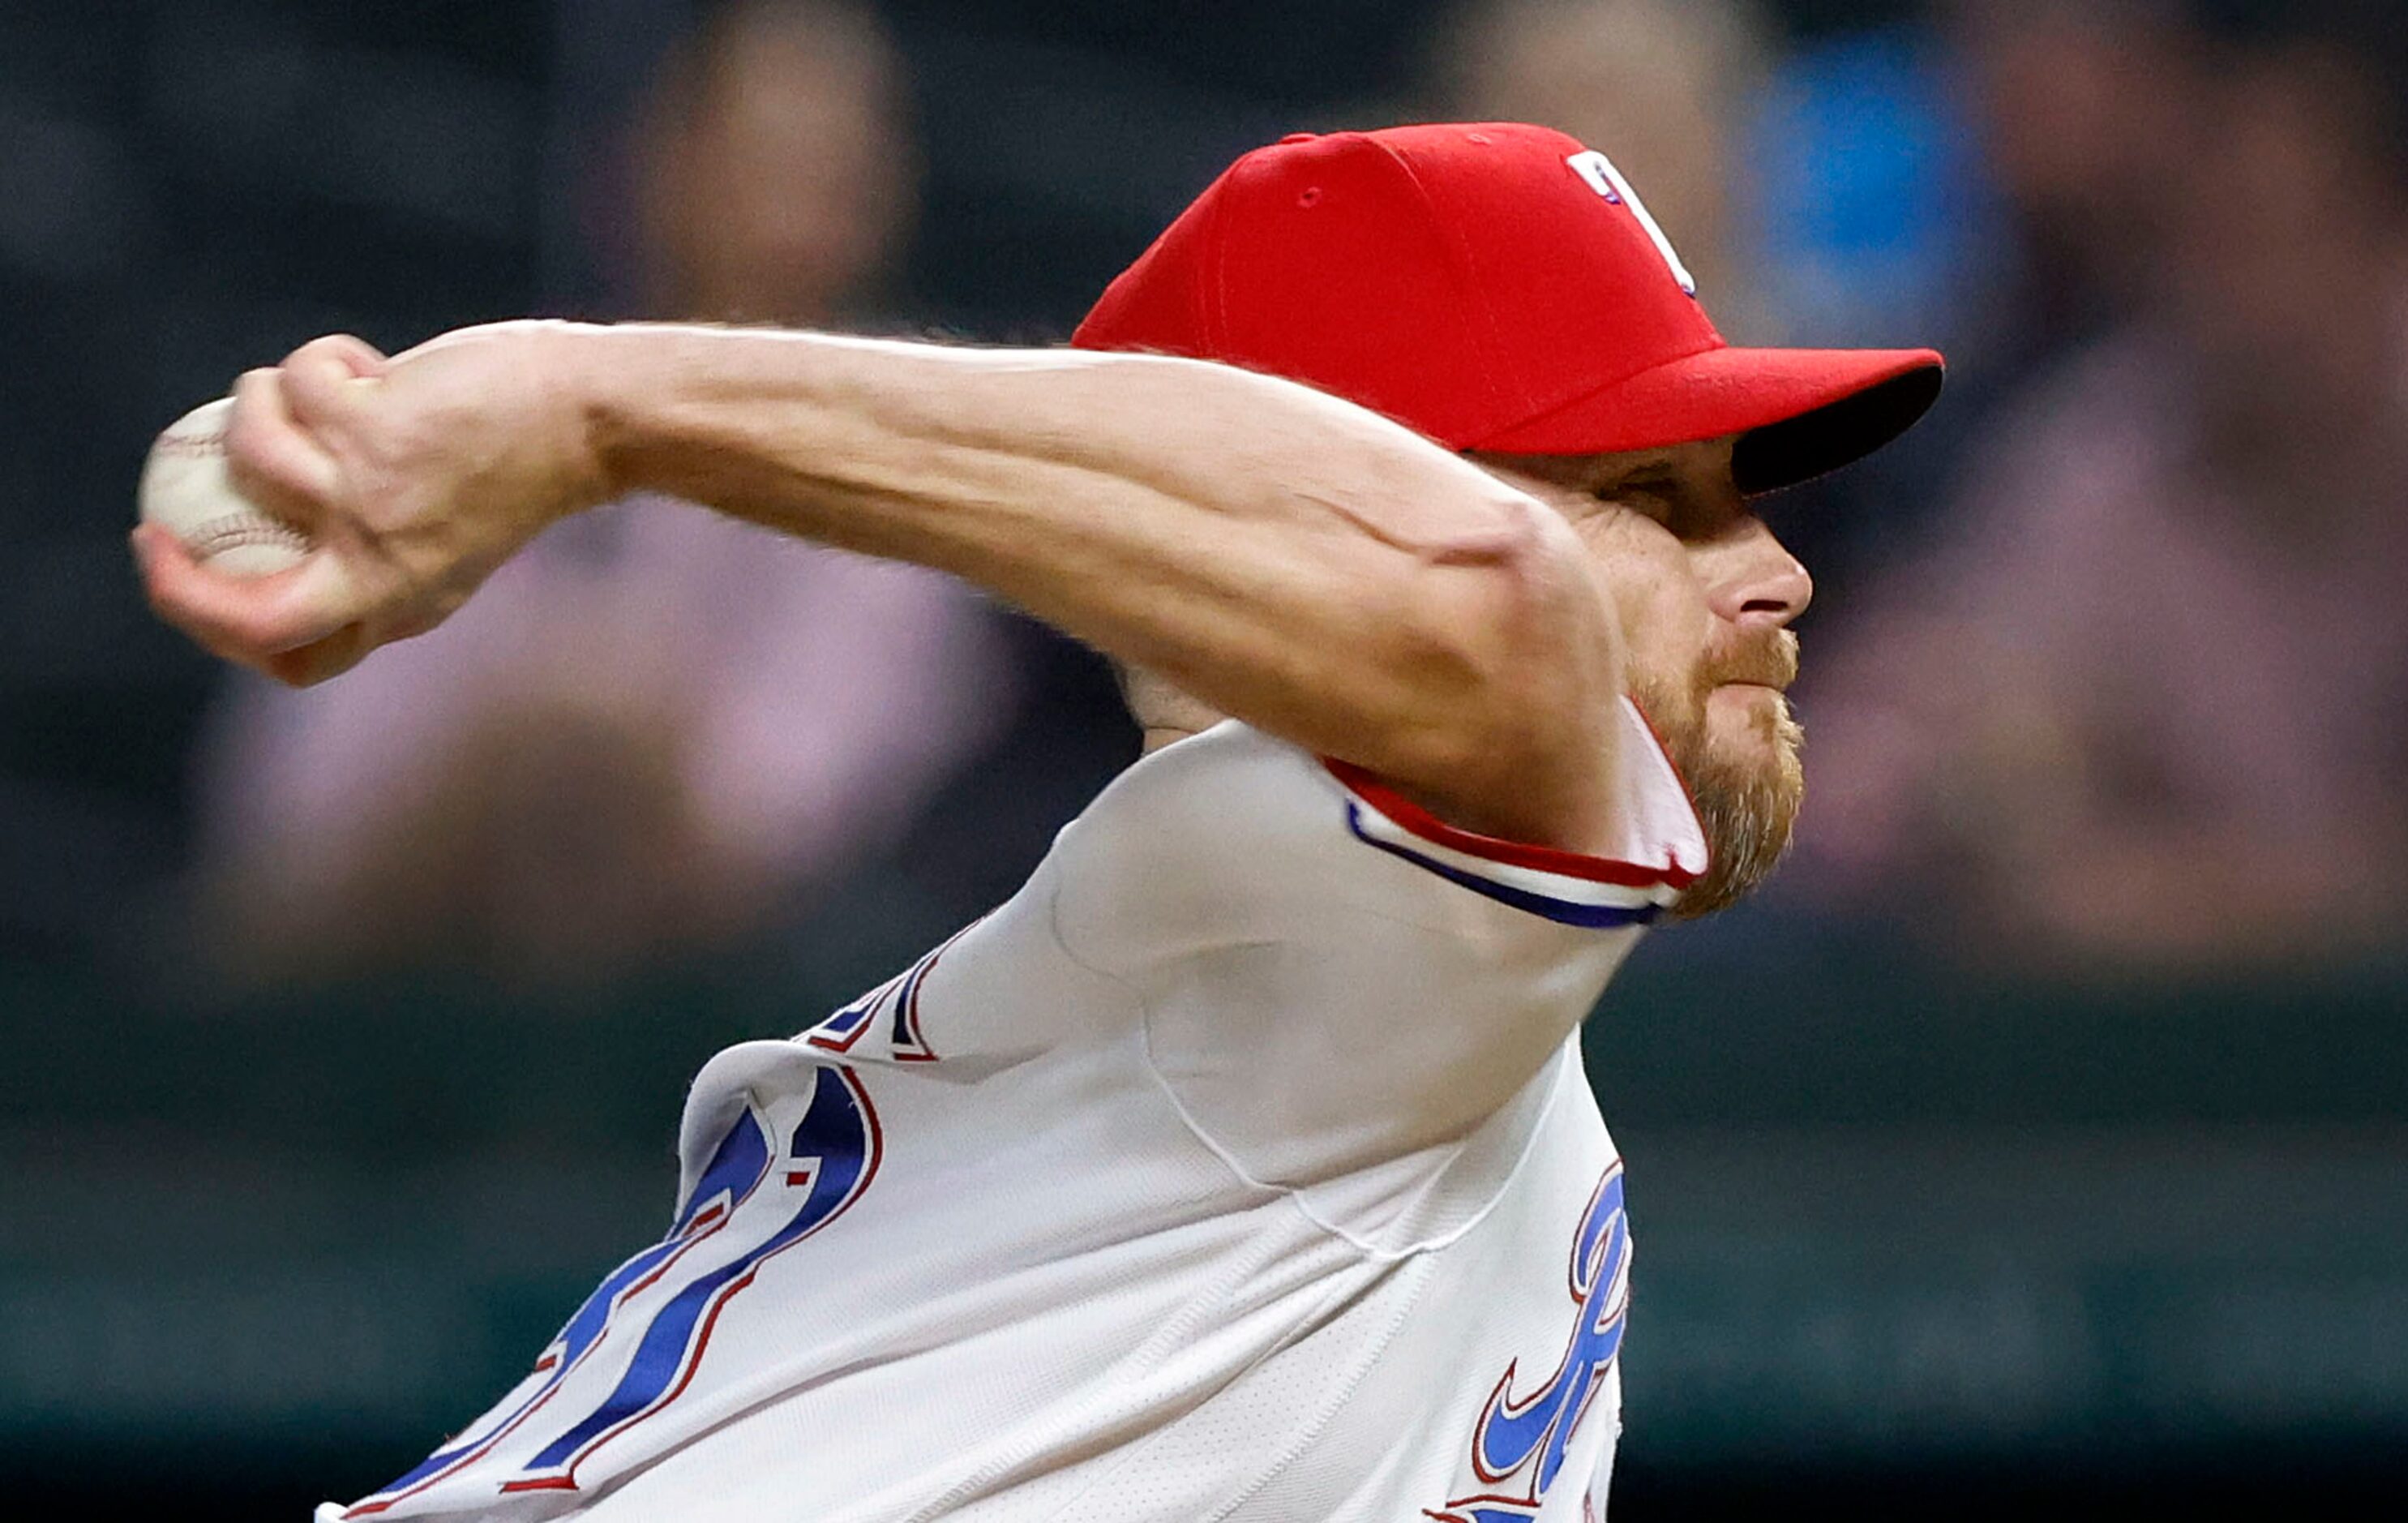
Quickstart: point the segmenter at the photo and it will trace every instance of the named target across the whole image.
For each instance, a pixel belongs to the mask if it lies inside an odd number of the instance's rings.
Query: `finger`
[[[215,657],[250,665],[240,651],[221,639],[213,629],[185,625],[172,590],[191,562],[190,553],[165,528],[145,524],[132,531],[131,545],[145,595],[154,613],[188,636]]]
[[[318,642],[269,657],[260,669],[293,687],[306,687],[329,679],[355,667],[374,647],[364,624],[355,621]]]
[[[440,624],[447,615],[445,611],[438,608],[429,608],[410,614],[395,622],[384,634],[383,642],[390,643],[416,638],[431,631]]]
[[[344,426],[357,417],[364,403],[362,382],[379,377],[385,365],[384,355],[364,341],[347,335],[335,335],[314,340],[289,355],[280,367],[283,396],[291,416],[300,426],[313,431]]]
[[[144,525],[136,531],[134,546],[150,604],[163,618],[217,654],[251,665],[263,665],[269,657],[322,640],[361,616],[360,597],[350,574],[332,552],[318,550],[292,569],[252,579],[232,577],[199,564],[175,536],[157,525]]]
[[[288,408],[281,374],[270,368],[247,371],[236,383],[225,445],[228,474],[236,490],[266,510],[308,530],[319,524],[340,491],[341,474],[336,459],[294,421]]]
[[[326,336],[307,348],[322,347],[345,365],[353,376],[364,380],[382,375],[390,358],[374,345],[348,333]]]

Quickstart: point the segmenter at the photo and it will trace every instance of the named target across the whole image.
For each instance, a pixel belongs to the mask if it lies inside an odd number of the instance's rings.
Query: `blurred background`
[[[289,0],[0,5],[0,1488],[64,1517],[136,1505],[194,1518],[283,1518],[382,1482],[509,1383],[593,1278],[666,1221],[682,1085],[720,1043],[797,1029],[1004,896],[1137,743],[1095,659],[944,581],[765,538],[670,502],[627,502],[547,536],[450,625],[308,696],[236,682],[149,621],[122,553],[138,461],[167,420],[323,330],[403,348],[452,324],[521,313],[693,317],[1046,344],[1230,157],[1286,132],[1476,116],[1545,121],[1609,150],[1646,196],[1735,341],[1943,346],[1950,393],[1901,447],[1766,509],[1818,576],[1799,695],[1813,782],[1797,859],[1758,903],[1647,941],[1588,1027],[1592,1075],[1627,1157],[1640,1240],[1617,1519],[1738,1517],[1797,1502],[2004,1516],[2408,1516],[2408,97],[2396,7],[2343,0],[1232,0],[1190,7],[1102,0],[447,0],[340,8]]]

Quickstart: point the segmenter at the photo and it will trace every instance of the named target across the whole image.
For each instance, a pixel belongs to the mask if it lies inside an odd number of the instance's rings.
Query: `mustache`
[[[1799,642],[1795,632],[1781,628],[1749,639],[1708,659],[1700,675],[1700,692],[1732,682],[1753,683],[1785,690],[1796,682],[1799,670]]]

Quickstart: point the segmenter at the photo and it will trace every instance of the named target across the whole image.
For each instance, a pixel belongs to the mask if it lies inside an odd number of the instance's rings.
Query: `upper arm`
[[[958,573],[1122,661],[1155,671],[1218,711],[1308,749],[1359,763],[1465,823],[1552,844],[1579,847],[1611,826],[1596,773],[1612,766],[1607,713],[1621,685],[1605,595],[1569,525],[1538,501],[1393,421],[1301,384],[1204,362],[1150,355],[987,351],[810,337],[626,330],[627,363],[598,366],[606,456],[627,480],[848,548]]]
[[[1283,381],[1188,362],[1174,372],[1127,376],[1123,406],[1143,406],[1141,380],[1193,384],[1186,421],[1212,420],[1141,478],[1168,498],[1131,503],[1115,481],[1088,480],[1098,495],[1077,510],[1098,534],[1144,536],[1127,573],[1062,589],[1104,617],[1090,638],[1114,654],[1163,676],[1210,707],[1305,748],[1363,766],[1460,823],[1498,834],[1573,848],[1597,841],[1609,825],[1601,779],[1613,769],[1612,707],[1622,690],[1622,649],[1608,594],[1581,540],[1558,511],[1468,460],[1362,409]]]

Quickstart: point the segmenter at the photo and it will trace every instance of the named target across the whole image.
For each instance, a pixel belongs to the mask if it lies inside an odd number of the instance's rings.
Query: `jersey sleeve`
[[[1171,746],[1131,768],[1063,837],[1053,927],[1068,955],[1129,989],[1140,1005],[1155,1070],[1199,1130],[1265,1183],[1301,1183],[1461,1137],[1522,1089],[1581,1021],[1643,927],[1667,910],[1706,864],[1704,834],[1679,778],[1637,709],[1625,701],[1617,755],[1621,849],[1600,857],[1501,841],[1450,826],[1368,776],[1231,722]]]

